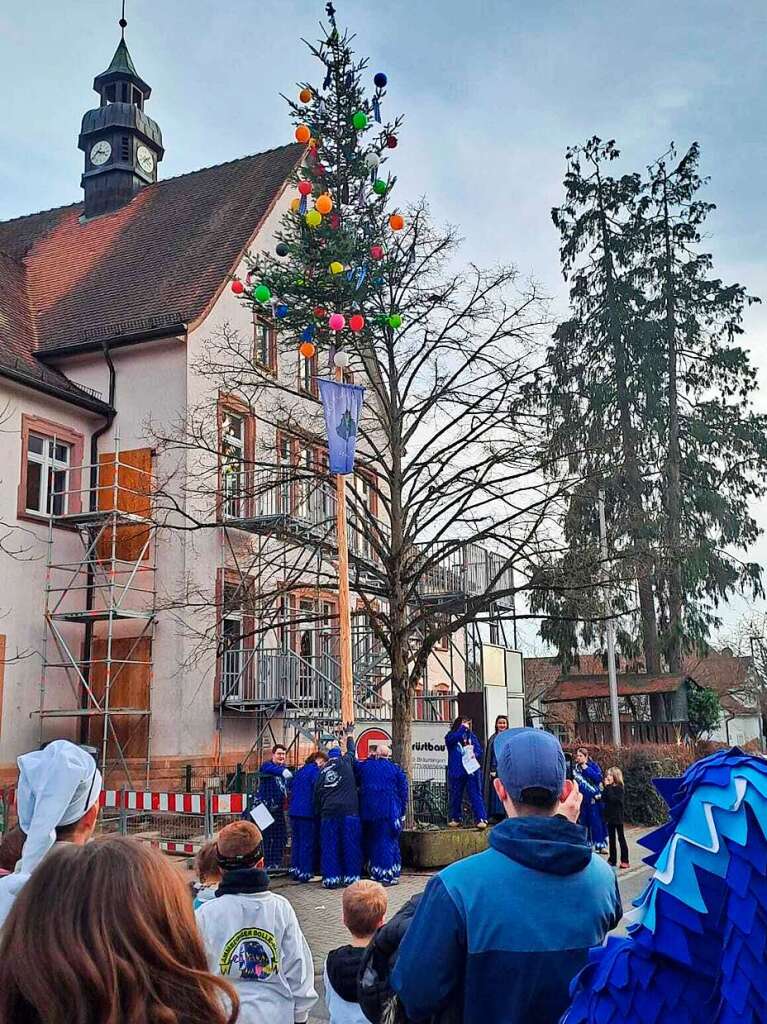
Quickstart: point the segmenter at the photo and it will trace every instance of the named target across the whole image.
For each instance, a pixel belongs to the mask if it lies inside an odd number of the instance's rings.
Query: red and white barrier
[[[245,811],[247,804],[247,796],[244,794],[211,794],[211,810],[213,814],[240,814]]]
[[[129,810],[175,813],[203,814],[205,810],[204,802],[205,798],[200,794],[178,793],[161,793],[134,791],[124,791],[106,790],[101,793],[100,802],[102,807],[113,808],[123,808]]]
[[[150,845],[164,852],[172,854],[189,855],[196,855],[200,849],[200,845],[189,842],[182,842],[162,840],[151,840]]]

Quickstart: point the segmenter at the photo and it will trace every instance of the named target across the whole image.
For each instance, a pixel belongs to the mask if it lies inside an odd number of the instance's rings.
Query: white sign
[[[447,755],[444,738],[450,728],[450,723],[413,721],[412,725],[411,742],[412,767],[418,774],[418,778],[423,778],[427,772],[432,773],[435,780],[443,780],[447,764]],[[379,741],[391,745],[392,725],[390,721],[377,721],[375,722],[358,722],[355,726],[355,739],[358,743],[358,757],[364,758]]]

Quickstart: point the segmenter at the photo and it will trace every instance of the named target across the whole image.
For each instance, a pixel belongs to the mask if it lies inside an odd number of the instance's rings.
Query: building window
[[[277,373],[277,354],[276,333],[272,325],[254,310],[253,316],[254,338],[254,360],[261,367],[267,369],[272,373]]]
[[[72,462],[72,445],[61,441],[56,438],[30,432],[27,436],[25,496],[25,511],[34,514],[59,516],[67,513],[69,501],[69,473]]]
[[[224,515],[229,518],[241,518],[244,513],[245,481],[245,417],[225,409],[222,420],[222,453],[223,499]]]
[[[318,358],[316,352],[311,358],[306,359],[299,354],[299,389],[303,392],[317,398],[319,394],[317,379]]]
[[[128,161],[130,158],[130,138],[127,136],[122,136],[121,139],[121,156],[124,161]]]

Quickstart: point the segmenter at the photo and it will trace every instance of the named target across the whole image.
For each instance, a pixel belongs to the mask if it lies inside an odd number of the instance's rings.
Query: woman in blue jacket
[[[287,839],[287,829],[285,815],[285,805],[292,773],[286,766],[287,749],[284,745],[278,744],[273,747],[271,759],[260,766],[260,782],[257,797],[266,807],[274,819],[274,823],[264,830],[263,838],[266,871],[271,872],[282,870]]]
[[[464,792],[467,792],[476,826],[482,829],[487,827],[487,814],[481,791],[481,765],[483,753],[482,747],[477,737],[471,730],[471,719],[457,718],[444,738],[448,754],[449,827],[459,827],[462,814],[462,803]],[[464,752],[467,748],[473,751],[476,768],[468,771],[467,756]]]
[[[322,766],[327,759],[324,753],[316,752],[307,757],[304,766],[297,771],[292,781],[289,811],[291,826],[291,861],[290,874],[296,881],[307,882],[318,873],[319,861],[319,821],[314,812],[314,787]]]
[[[399,839],[403,819],[407,811],[408,787],[407,778],[401,768],[390,760],[391,752],[389,746],[381,745],[376,752],[358,765],[358,777],[360,785],[360,815],[363,831],[363,848],[371,879],[386,886],[397,884],[401,873],[401,860]]]
[[[607,831],[602,812],[602,772],[600,766],[590,759],[586,748],[580,747],[576,752],[573,767],[573,777],[583,795],[583,799],[578,823],[587,830],[592,847],[599,853],[607,851]]]

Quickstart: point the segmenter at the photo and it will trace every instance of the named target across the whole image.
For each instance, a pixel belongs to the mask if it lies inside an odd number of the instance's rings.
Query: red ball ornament
[[[340,215],[335,211],[329,218],[329,224],[332,230],[337,230],[340,226]]]
[[[389,135],[386,140],[386,144],[388,148],[393,149],[397,147],[398,143],[397,137],[393,135]]]
[[[326,169],[324,165],[320,163],[317,163],[314,168],[314,172],[316,176],[321,177],[325,175]]]
[[[356,314],[351,316],[348,323],[351,331],[356,332],[361,331],[365,324],[364,316]]]
[[[321,306],[316,306],[313,311],[315,317],[319,319],[324,319],[327,314],[326,309]]]
[[[303,180],[298,183],[298,189],[299,193],[303,196],[307,196],[311,194],[312,190],[312,186],[310,182],[305,180]]]
[[[378,260],[382,259],[384,256],[384,251],[381,245],[376,244],[370,247],[370,254],[373,259]]]
[[[231,289],[234,294],[239,295],[244,293],[245,288],[243,283],[239,280],[234,280],[231,285]]]

